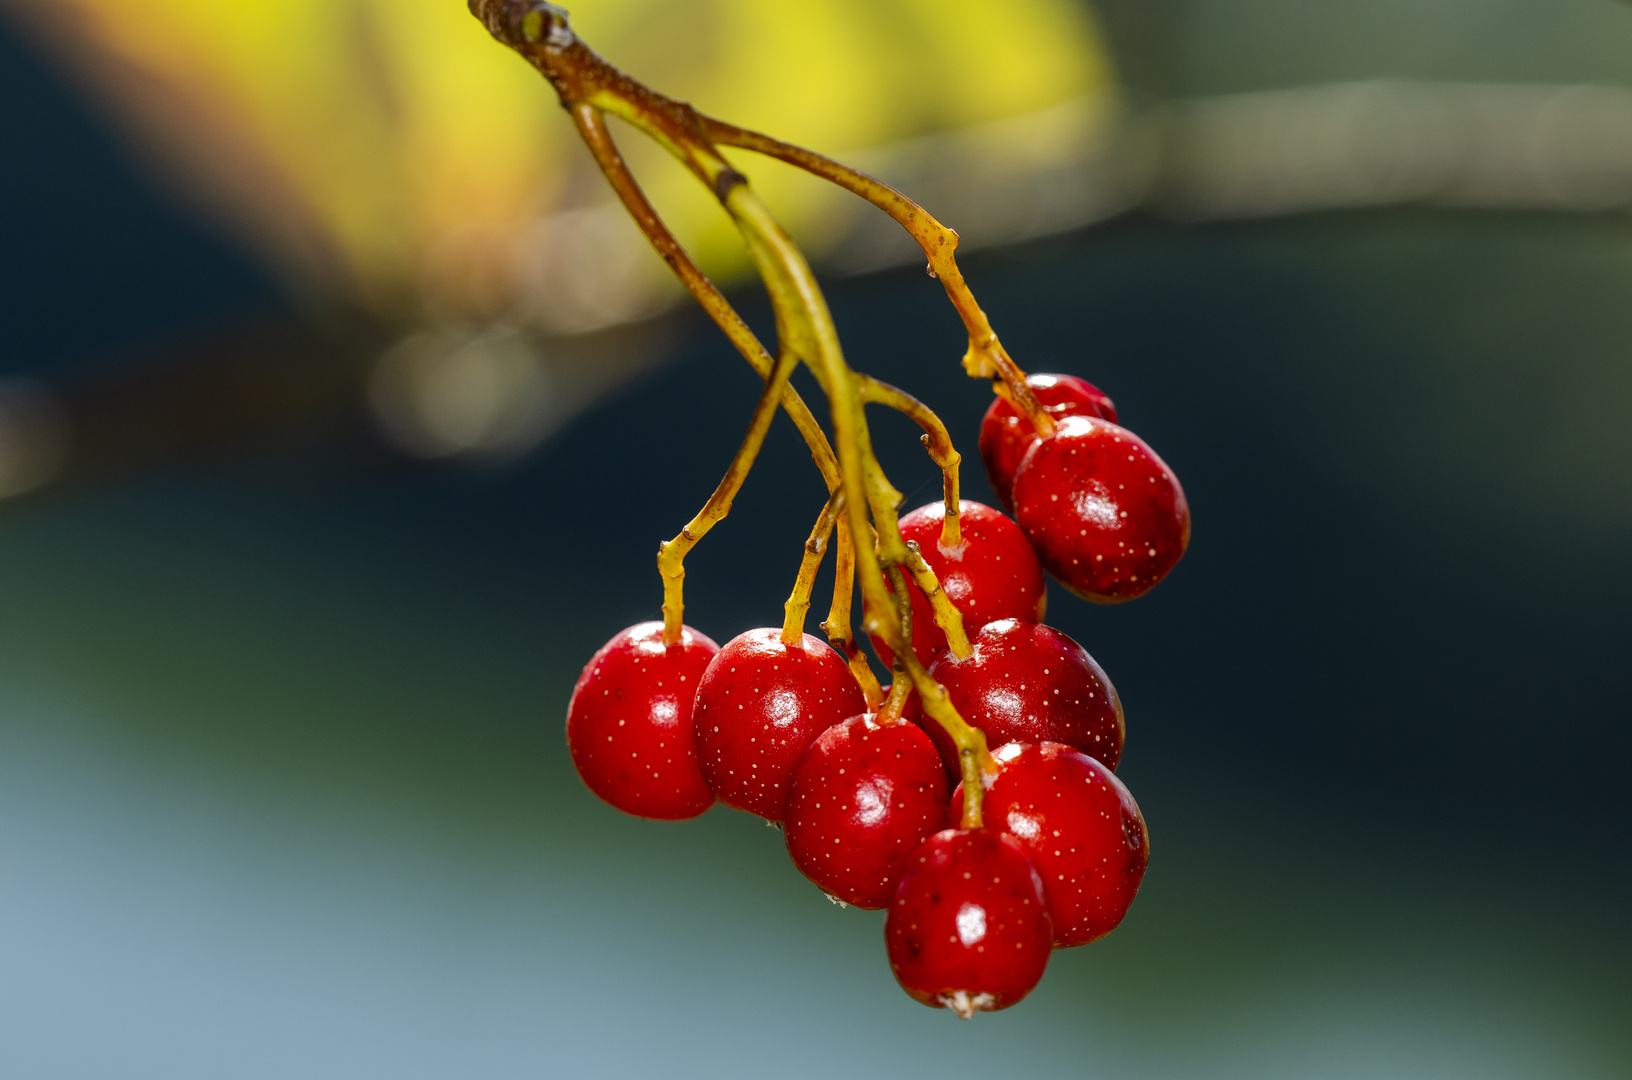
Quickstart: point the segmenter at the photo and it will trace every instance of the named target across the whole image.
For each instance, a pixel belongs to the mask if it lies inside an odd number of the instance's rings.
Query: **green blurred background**
[[[577,784],[560,735],[566,697],[582,661],[618,628],[657,613],[653,550],[707,497],[756,395],[753,378],[707,322],[684,307],[546,345],[568,367],[617,372],[565,400],[525,446],[424,460],[381,435],[367,365],[426,316],[314,299],[275,258],[189,199],[27,20],[0,23],[0,406],[14,440],[42,415],[93,448],[0,507],[0,1074],[21,1077],[941,1076],[951,1071],[1030,1077],[1618,1077],[1632,1073],[1632,784],[1632,422],[1632,129],[1617,127],[1632,74],[1632,7],[1594,0],[1316,4],[1286,0],[1167,0],[1078,11],[1106,34],[1126,141],[1224,117],[1189,142],[1167,135],[1154,182],[1114,213],[972,253],[964,273],[1021,363],[1093,378],[1183,478],[1196,517],[1192,550],[1169,581],[1135,605],[1093,609],[1053,588],[1050,619],[1089,648],[1117,682],[1130,722],[1123,775],[1149,820],[1155,857],[1133,913],[1108,940],[1058,955],[1024,1005],[962,1025],[899,994],[882,955],[879,914],[834,908],[786,862],[778,833],[724,808],[678,826],[625,819]],[[720,640],[778,618],[821,485],[782,422],[732,516],[689,560],[688,620]],[[853,365],[919,392],[969,450],[989,391],[958,373],[959,330],[937,285],[909,266],[830,278],[829,295]],[[1566,133],[1449,166],[1421,154],[1478,126],[1404,144],[1370,134],[1393,168],[1372,186],[1341,184],[1375,159],[1310,158],[1337,114],[1380,93],[1397,128],[1456,99],[1481,118],[1544,115]],[[939,487],[910,430],[881,414],[874,429],[890,474],[916,505]],[[746,286],[733,294],[767,335],[768,310]]]

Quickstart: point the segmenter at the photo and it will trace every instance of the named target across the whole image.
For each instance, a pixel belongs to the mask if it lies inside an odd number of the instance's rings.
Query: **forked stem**
[[[901,662],[927,713],[944,727],[959,749],[966,777],[964,825],[977,828],[981,821],[981,774],[994,768],[982,733],[961,719],[943,687],[928,675],[912,648],[883,577],[885,570],[912,569],[921,586],[935,577],[900,537],[895,511],[903,498],[888,482],[872,450],[856,374],[845,363],[829,310],[806,259],[711,140],[702,118],[688,105],[663,96],[616,70],[586,47],[569,29],[564,11],[539,0],[468,0],[471,9],[497,39],[519,52],[549,79],[564,103],[579,118],[598,108],[622,117],[669,150],[715,194],[740,231],[774,306],[782,360],[795,356],[807,364],[829,400],[845,522],[854,541],[876,534],[876,544],[852,543],[863,599],[863,630],[882,638]],[[970,352],[964,363],[972,374],[999,375],[1009,382],[1018,402],[1036,404],[1018,368],[1004,353],[961,279],[951,255],[957,236],[911,204],[932,229],[923,233],[944,251],[928,251],[934,273],[955,275],[946,287],[971,334]],[[1040,432],[1051,431],[1051,420],[1038,409],[1032,416]],[[780,393],[772,378],[761,400],[774,403]],[[850,184],[882,185],[853,173]],[[953,622],[961,635],[961,618]]]
[[[580,102],[569,109],[581,136],[625,208],[663,260],[763,380],[769,380],[775,365],[768,351],[712,281],[702,271],[659,216],[623,159],[598,109]],[[789,385],[782,391],[782,403],[804,440],[830,491],[838,489],[838,463],[821,427],[796,389]]]
[[[599,109],[580,102],[569,109],[582,138],[624,206],[666,264],[761,377],[769,380],[774,364],[768,352],[713,282],[704,274],[656,212],[618,150]],[[878,680],[854,641],[850,618],[853,555],[848,526],[841,524],[837,556],[838,570],[831,613],[822,626],[831,643],[843,656],[872,708],[883,698]],[[825,434],[797,390],[790,385],[782,390],[782,403],[805,442],[830,492],[839,490],[838,463]]]
[[[967,775],[976,781],[965,788],[964,826],[980,827],[983,792],[980,774],[995,771],[983,733],[962,719],[942,686],[930,677],[912,649],[883,581],[881,560],[899,567],[911,558],[900,537],[894,513],[901,497],[885,481],[873,455],[855,374],[845,363],[829,311],[806,259],[741,178],[724,194],[722,201],[742,232],[777,311],[785,343],[823,371],[831,408],[834,436],[845,493],[846,513],[856,534],[866,533],[869,509],[878,535],[878,551],[857,545],[857,561],[864,601],[864,631],[880,636],[904,665],[925,713],[942,725],[957,747]]]
[[[969,336],[969,345],[963,363],[969,376],[1002,380],[1008,391],[1007,396],[1032,422],[1040,437],[1051,435],[1055,424],[1025,382],[1025,374],[1005,350],[962,276],[954,254],[960,237],[911,199],[889,185],[840,162],[804,148],[700,114],[698,118],[707,136],[715,143],[751,150],[798,167],[858,195],[891,216],[915,239],[927,258],[929,272],[941,281]]]

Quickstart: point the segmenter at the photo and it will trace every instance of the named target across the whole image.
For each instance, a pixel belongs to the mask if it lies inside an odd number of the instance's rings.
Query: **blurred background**
[[[1049,615],[1108,668],[1129,713],[1125,778],[1150,822],[1155,858],[1130,918],[1105,942],[1061,954],[1024,1005],[962,1025],[899,994],[882,955],[879,914],[836,909],[790,867],[777,832],[724,808],[678,826],[622,818],[576,783],[560,731],[580,665],[615,630],[658,613],[654,549],[703,503],[741,435],[757,382],[617,211],[542,80],[483,34],[458,1],[4,0],[0,19],[0,1072],[19,1077],[943,1076],[950,1069],[1029,1077],[1620,1077],[1632,1073],[1632,691],[1632,7],[1609,0],[1100,0],[810,2],[581,0],[574,23],[614,63],[709,112],[847,157],[906,189],[965,237],[965,275],[1022,365],[1092,378],[1183,478],[1196,519],[1192,550],[1167,583],[1135,605],[1091,609],[1055,587]],[[960,375],[961,331],[939,287],[885,218],[768,162],[738,159],[819,265],[853,365],[909,388],[938,408],[970,458],[988,389]],[[689,559],[688,620],[718,640],[778,620],[822,487],[782,420],[732,516]],[[622,128],[624,149],[679,234],[767,338],[771,319],[715,207]],[[874,441],[913,506],[940,487],[911,429],[880,413]],[[993,501],[977,463],[964,474],[969,497]]]

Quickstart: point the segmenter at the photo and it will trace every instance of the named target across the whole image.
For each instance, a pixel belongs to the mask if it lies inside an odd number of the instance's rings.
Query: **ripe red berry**
[[[1012,742],[1060,742],[1088,753],[1115,770],[1126,738],[1122,705],[1108,677],[1090,655],[1069,636],[1047,625],[1010,620],[986,625],[971,638],[973,654],[962,660],[945,653],[930,668],[930,674],[944,685],[952,703],[967,722],[982,729],[990,746]],[[959,775],[957,749],[940,725],[913,712],[913,720],[921,724],[935,742],[954,781]]]
[[[1046,580],[1032,547],[1019,527],[1003,513],[978,502],[959,500],[961,543],[949,548],[940,544],[946,505],[940,500],[919,508],[899,519],[902,538],[915,543],[947,596],[958,609],[970,636],[987,623],[1010,618],[1036,623],[1046,614]],[[908,588],[912,604],[914,652],[926,666],[946,645],[945,634],[935,622],[929,602],[909,577]],[[874,643],[886,665],[891,662],[891,652],[876,638]]]
[[[683,627],[680,642],[665,646],[660,622],[645,622],[623,630],[595,653],[579,677],[569,703],[566,730],[570,754],[582,780],[596,795],[621,811],[648,818],[675,820],[695,817],[715,802],[694,759],[692,709],[703,672],[719,649],[713,640],[689,627]]]
[[[1149,857],[1148,831],[1137,804],[1123,783],[1096,759],[1059,743],[1046,742],[1036,745],[1011,743],[994,752],[1000,771],[987,787],[982,810],[988,827],[1011,835],[1022,844],[1044,879],[1056,948],[1090,943],[1113,930],[1124,918],[1142,881]],[[955,791],[948,813],[948,822],[962,819],[962,784]]]
[[[725,645],[702,674],[693,715],[697,761],[707,785],[724,804],[781,822],[791,774],[801,755],[823,730],[866,709],[865,699],[841,656],[827,644],[807,633],[797,646],[784,645],[776,628],[760,628],[743,633]]]
[[[950,1008],[967,1020],[978,1010],[998,1010],[1017,1003],[1039,982],[1048,961],[1052,936],[1043,881],[1016,839],[985,829],[948,829],[933,836],[917,849],[889,907],[885,924],[886,947],[893,972],[906,993],[925,1005]]]
[[[993,488],[1006,508],[1012,509],[1011,489],[1015,473],[1028,450],[1038,439],[1034,424],[1005,398],[996,397],[986,413],[980,429],[979,448]],[[1119,418],[1111,399],[1091,383],[1071,375],[1034,374],[1027,377],[1026,383],[1049,415],[1057,421],[1071,415],[1094,416],[1114,422]]]
[[[1133,433],[1102,419],[1079,416],[1064,418],[1051,437],[1036,442],[1014,475],[1013,496],[1016,517],[1046,568],[1074,593],[1096,602],[1117,602],[1143,595],[1173,568],[1185,551],[1190,533],[1190,513],[1179,480],[1154,451]]]
[[[783,826],[790,855],[798,869],[836,900],[875,910],[887,906],[912,854],[927,838],[942,829],[948,784],[937,752],[922,730],[906,721],[880,726],[875,714],[862,714],[827,729],[811,744],[793,772]]]

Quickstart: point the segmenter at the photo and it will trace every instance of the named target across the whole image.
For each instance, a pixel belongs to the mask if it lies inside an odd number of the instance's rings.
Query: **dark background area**
[[[1137,217],[967,260],[966,275],[1021,363],[1090,377],[1182,477],[1196,521],[1191,551],[1168,581],[1139,603],[1096,609],[1052,588],[1049,620],[1081,641],[1113,676],[1129,714],[1124,775],[1152,824],[1153,868],[1128,924],[1104,944],[1062,956],[1027,1006],[959,1029],[894,994],[872,916],[831,910],[780,858],[776,835],[723,808],[682,827],[622,820],[575,785],[559,732],[568,690],[584,658],[622,625],[657,615],[654,548],[701,504],[735,446],[757,391],[749,371],[698,315],[674,316],[671,357],[518,461],[486,467],[353,461],[350,437],[156,472],[0,508],[0,933],[1,1054],[29,1066],[15,1075],[205,1075],[473,1075],[619,1073],[662,1063],[680,1076],[943,1071],[951,1057],[1014,1075],[1615,1076],[1627,1066],[1632,731],[1625,652],[1632,641],[1632,247],[1625,217],[1393,210],[1199,227]],[[1,375],[61,379],[110,370],[227,326],[292,310],[266,271],[159,189],[101,118],[0,25]],[[781,421],[733,514],[688,561],[687,620],[719,640],[778,619],[821,488],[789,425]],[[832,282],[829,294],[852,364],[925,397],[969,452],[989,391],[960,374],[960,331],[936,282],[907,271]],[[895,484],[922,504],[939,486],[905,421],[877,413],[874,434]],[[976,466],[965,473],[968,496],[992,501]],[[745,293],[743,311],[764,328],[764,303]]]

